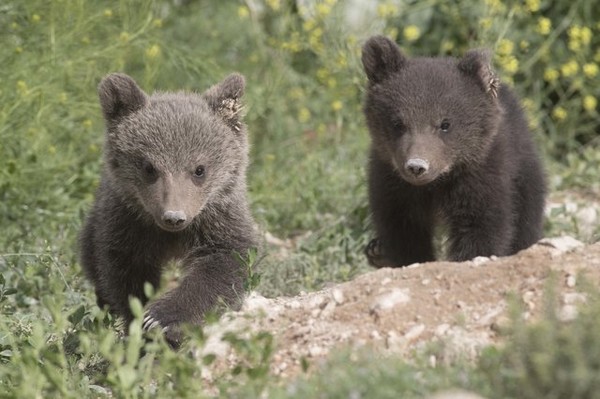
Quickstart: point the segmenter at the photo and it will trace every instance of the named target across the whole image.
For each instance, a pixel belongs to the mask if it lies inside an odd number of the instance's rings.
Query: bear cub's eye
[[[448,132],[448,131],[450,127],[450,122],[446,120],[443,120],[440,126],[440,129],[444,132]]]
[[[205,167],[201,165],[199,166],[197,166],[194,172],[194,177],[199,178],[203,177],[205,173]]]
[[[404,123],[401,119],[396,119],[392,121],[393,130],[394,129],[396,133],[403,133],[406,129],[406,127]]]
[[[152,163],[146,160],[144,160],[142,164],[142,168],[145,174],[149,176],[153,176],[156,174],[156,170]]]

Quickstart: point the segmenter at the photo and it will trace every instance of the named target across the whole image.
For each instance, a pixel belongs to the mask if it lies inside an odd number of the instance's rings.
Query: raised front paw
[[[177,322],[167,322],[165,318],[161,318],[159,312],[151,307],[145,312],[142,323],[142,328],[145,333],[151,330],[160,328],[167,342],[173,349],[177,349],[181,344],[183,337],[182,333]]]

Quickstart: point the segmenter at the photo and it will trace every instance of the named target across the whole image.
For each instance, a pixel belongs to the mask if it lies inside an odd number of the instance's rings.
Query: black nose
[[[186,220],[186,216],[184,212],[182,211],[166,211],[163,215],[162,220],[167,224],[173,226],[179,226],[185,222]]]
[[[417,177],[427,172],[429,167],[429,163],[425,160],[420,158],[414,158],[408,160],[405,165],[405,170]]]

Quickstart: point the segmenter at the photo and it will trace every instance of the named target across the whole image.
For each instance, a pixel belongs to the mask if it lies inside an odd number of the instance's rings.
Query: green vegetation
[[[402,1],[355,2],[330,0],[302,2],[274,0],[212,2],[41,0],[22,1],[8,0],[0,5],[0,296],[0,397],[107,397],[200,397],[204,388],[200,378],[202,361],[185,352],[173,354],[160,339],[146,344],[136,323],[127,339],[115,335],[115,321],[94,306],[93,292],[81,276],[76,255],[76,236],[97,184],[104,133],[95,88],[103,74],[117,70],[133,75],[145,90],[204,89],[235,69],[247,77],[246,112],[253,149],[249,180],[254,212],[263,230],[297,243],[284,258],[274,248],[251,283],[270,296],[320,288],[326,282],[347,280],[368,269],[361,250],[369,239],[368,211],[366,206],[365,169],[368,138],[361,112],[363,78],[359,58],[361,42],[370,34],[383,33],[395,38],[407,53],[415,55],[461,54],[467,47],[482,46],[494,48],[501,76],[521,94],[537,141],[546,155],[553,190],[582,189],[597,193],[600,188],[599,114],[600,12],[593,2],[575,1]],[[320,384],[335,388],[328,380],[363,381],[386,398],[385,389],[415,397],[440,386],[470,386],[457,382],[482,378],[501,397],[526,397],[515,389],[533,372],[540,375],[529,397],[594,397],[598,363],[576,360],[571,374],[560,354],[585,341],[584,352],[600,345],[594,334],[578,335],[555,324],[515,335],[515,346],[536,361],[500,355],[483,370],[499,370],[501,378],[484,377],[472,368],[433,370],[391,362],[372,367],[367,354],[361,366],[339,360],[340,377],[324,373]],[[257,396],[269,383],[266,368],[272,346],[269,336],[258,336],[246,341],[228,337],[248,360],[234,370],[239,378],[217,387],[223,395]],[[560,381],[553,372],[573,378],[584,374],[590,388],[579,395],[548,391],[548,381]],[[580,233],[576,222],[553,217],[548,222],[547,235]],[[273,392],[273,396],[313,396],[310,386],[298,381],[296,388]],[[533,345],[538,336],[557,342],[558,353],[544,351],[553,344]],[[598,315],[590,314],[581,327],[593,332]],[[328,396],[352,396],[342,388]],[[194,343],[204,339],[196,330]],[[600,238],[598,227],[591,240]],[[142,347],[147,355],[138,360]]]

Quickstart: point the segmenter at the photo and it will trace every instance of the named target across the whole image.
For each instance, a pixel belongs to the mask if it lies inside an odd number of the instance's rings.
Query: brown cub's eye
[[[204,166],[201,165],[196,168],[194,172],[194,177],[198,178],[203,177],[205,173],[205,170]]]
[[[440,128],[443,132],[447,132],[448,131],[450,127],[450,123],[446,120],[445,120],[441,122]]]
[[[144,160],[142,164],[142,168],[146,175],[151,176],[155,175],[156,174],[156,170],[154,166],[149,161],[145,160]]]

